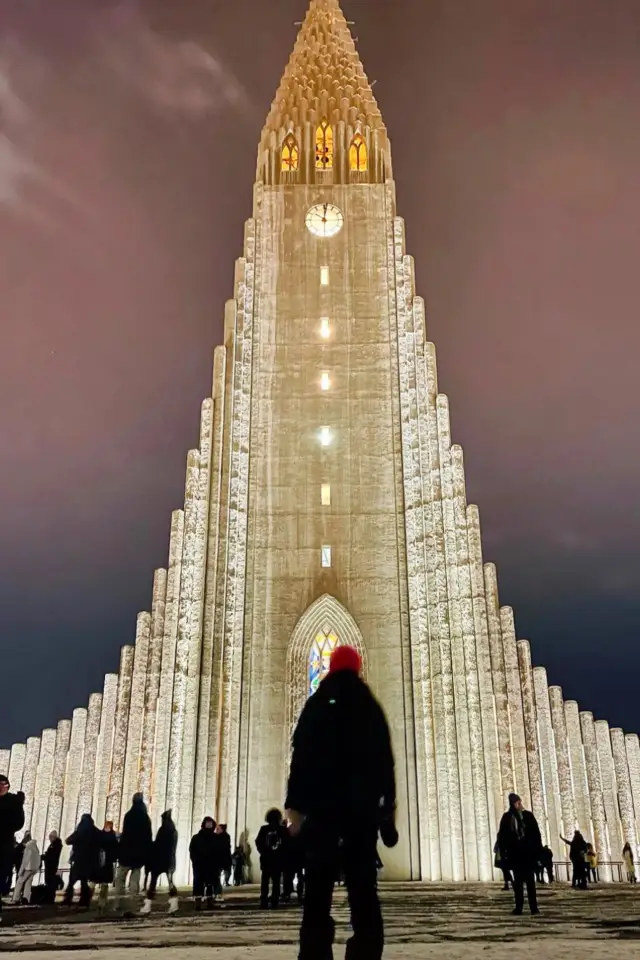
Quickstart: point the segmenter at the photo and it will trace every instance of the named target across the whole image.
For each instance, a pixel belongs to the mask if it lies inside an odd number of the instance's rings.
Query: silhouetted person
[[[628,881],[634,885],[637,881],[633,852],[630,843],[626,842],[623,848],[622,854],[627,874]]]
[[[130,913],[131,899],[140,893],[140,879],[142,869],[149,864],[153,839],[151,823],[142,794],[137,792],[133,797],[131,809],[125,814],[118,850],[118,864],[115,877],[115,892],[116,904],[120,905],[124,901],[125,913]],[[129,897],[125,896],[128,882]]]
[[[501,859],[512,873],[515,902],[514,915],[521,915],[524,907],[524,886],[526,885],[530,911],[533,916],[539,914],[537,899],[535,876],[536,867],[541,858],[542,846],[541,834],[536,819],[530,811],[524,810],[520,797],[513,792],[509,797],[509,810],[502,816],[498,837]]]
[[[50,904],[55,902],[56,894],[58,889],[59,881],[58,870],[63,846],[62,841],[56,831],[52,831],[49,836],[49,845],[42,858],[44,869],[45,901]]]
[[[546,872],[549,884],[554,882],[553,853],[549,847],[545,845],[542,849],[540,856],[540,865],[541,863],[543,881],[544,883],[544,873]]]
[[[587,889],[587,865],[586,858],[588,846],[583,836],[577,829],[571,841],[561,837],[564,843],[568,845],[570,849],[570,858],[572,865],[572,885],[574,888]]]
[[[265,823],[261,828],[256,839],[256,848],[260,857],[261,881],[261,908],[266,909],[270,906],[277,910],[280,901],[282,876],[285,863],[284,858],[287,835],[281,812],[276,809],[271,809],[266,814]]]
[[[8,777],[0,774],[0,883],[5,887],[8,877],[10,887],[10,879],[13,871],[15,838],[15,833],[24,827],[24,804],[18,795],[10,793],[10,783]],[[0,925],[2,922],[2,900],[0,895]]]
[[[193,892],[196,910],[201,910],[203,896],[206,897],[206,907],[212,907],[216,880],[216,870],[218,878],[220,873],[218,852],[219,846],[215,833],[216,821],[211,817],[204,817],[200,831],[192,837],[189,848],[193,872]]]
[[[81,818],[74,832],[65,842],[72,847],[69,880],[64,900],[67,905],[72,905],[75,885],[80,882],[81,890],[79,904],[87,908],[91,903],[92,895],[91,883],[95,882],[99,873],[101,841],[101,831],[96,827],[92,817],[89,813],[84,813]]]
[[[384,945],[383,923],[377,891],[377,841],[381,825],[394,819],[396,798],[394,763],[389,731],[384,712],[360,676],[361,660],[357,650],[339,646],[332,654],[329,673],[306,704],[294,734],[287,803],[288,816],[294,832],[301,830],[305,851],[306,887],[300,941],[299,960],[324,960],[331,957],[334,929],[331,913],[332,894],[340,867],[340,853],[349,898],[353,936],[347,947],[347,957],[380,960]]]
[[[178,909],[178,892],[174,884],[173,878],[176,866],[176,853],[178,838],[177,830],[171,816],[171,809],[163,813],[161,817],[161,825],[156,835],[151,852],[150,871],[150,880],[144,904],[140,912],[144,914],[150,914],[155,896],[158,879],[166,874],[169,886],[169,896],[168,913],[175,913]]]
[[[118,839],[113,827],[113,821],[106,821],[100,835],[99,865],[95,883],[99,886],[99,894],[98,903],[101,910],[107,909],[108,904],[109,887],[115,880],[115,867],[118,857]]]
[[[215,831],[219,848],[219,853],[221,868],[221,872],[224,876],[224,885],[229,887],[232,869],[232,860],[231,839],[228,833],[227,824],[219,823]],[[222,888],[217,892],[219,897],[222,898]]]

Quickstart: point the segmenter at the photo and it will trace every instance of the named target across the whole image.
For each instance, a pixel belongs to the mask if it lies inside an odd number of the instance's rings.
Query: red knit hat
[[[333,652],[331,656],[329,670],[330,674],[343,671],[353,672],[359,674],[362,668],[362,660],[360,655],[355,648],[348,646],[338,646]]]

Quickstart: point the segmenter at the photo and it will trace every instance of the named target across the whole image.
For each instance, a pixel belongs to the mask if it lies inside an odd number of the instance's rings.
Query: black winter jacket
[[[394,760],[387,721],[381,707],[365,683],[353,672],[341,671],[327,676],[305,706],[293,737],[293,747],[286,807],[313,818],[354,818],[361,824],[377,824],[394,810],[396,799]]]
[[[543,845],[538,824],[533,813],[525,810],[521,812],[521,828],[516,830],[515,812],[510,809],[502,815],[498,836],[498,842],[502,864],[508,868],[519,870],[533,870],[541,859]]]
[[[72,847],[71,857],[74,873],[87,880],[95,881],[99,872],[101,841],[102,832],[96,827],[92,818],[89,814],[83,814],[74,832],[65,842]]]
[[[102,884],[111,884],[114,880],[114,872],[115,864],[118,859],[118,849],[119,845],[117,836],[113,830],[107,831],[103,829],[100,833],[99,867],[95,880]]]
[[[282,870],[285,866],[285,855],[288,833],[285,824],[272,824],[266,823],[261,828],[256,838],[256,848],[260,856],[261,869]]]
[[[45,875],[53,875],[57,873],[63,846],[61,838],[57,837],[54,841],[50,843],[42,858],[43,863],[45,870]]]
[[[145,804],[142,800],[136,800],[124,817],[122,833],[119,840],[118,859],[121,866],[133,869],[149,866],[152,849],[152,828]]]
[[[24,826],[24,807],[23,802],[16,794],[8,793],[0,798],[0,854],[5,858],[13,858],[15,833]]]
[[[221,860],[221,849],[219,841],[219,836],[215,834],[214,830],[202,827],[199,832],[192,837],[189,850],[194,873],[203,879],[212,880],[222,872]]]
[[[165,811],[162,815],[162,821],[153,845],[151,864],[152,869],[158,874],[174,873],[176,865],[176,853],[178,837],[177,830],[169,811]]]

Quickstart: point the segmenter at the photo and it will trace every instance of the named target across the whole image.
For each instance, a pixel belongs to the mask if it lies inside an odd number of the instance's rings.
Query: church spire
[[[332,125],[342,124],[354,131],[367,128],[372,132],[377,131],[386,139],[384,123],[370,83],[366,75],[347,22],[338,0],[312,0],[268,116],[261,138],[261,152],[274,146],[274,137],[280,144],[288,132],[303,128],[307,123],[316,126],[325,122]]]

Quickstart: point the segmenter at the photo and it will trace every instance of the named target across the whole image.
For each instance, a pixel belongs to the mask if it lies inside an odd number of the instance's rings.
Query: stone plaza
[[[541,917],[512,917],[512,896],[489,884],[381,884],[381,893],[386,924],[388,960],[464,960],[482,957],[500,960],[516,955],[524,960],[567,960],[579,956],[585,960],[637,958],[640,947],[640,889],[612,883],[579,893],[563,882],[540,889]],[[296,960],[300,912],[296,906],[265,914],[257,909],[257,889],[250,887],[230,894],[226,909],[195,916],[190,902],[183,902],[180,913],[169,919],[161,898],[152,917],[127,921],[101,920],[94,914],[58,911],[54,918],[40,920],[37,907],[12,912],[17,924],[2,931],[0,951],[47,955],[45,960],[62,960],[72,953],[74,960],[142,960],[152,956],[160,960],[164,951],[169,951],[173,960],[205,960],[213,955],[218,960]],[[337,924],[336,960],[343,955],[343,944],[349,935],[346,895],[342,889],[336,893],[334,914]]]

